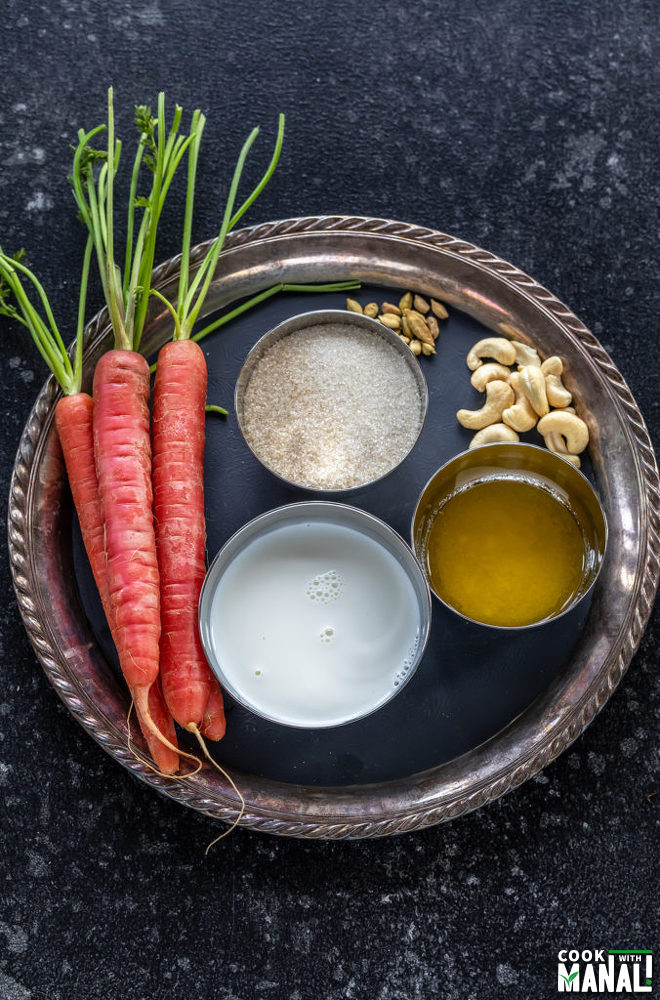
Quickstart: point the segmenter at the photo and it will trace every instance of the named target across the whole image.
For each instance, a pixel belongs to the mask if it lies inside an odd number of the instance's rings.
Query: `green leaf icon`
[[[560,974],[562,978],[566,981],[568,985],[577,977],[578,973],[578,971],[577,971],[573,973],[568,977],[564,976],[565,975]]]

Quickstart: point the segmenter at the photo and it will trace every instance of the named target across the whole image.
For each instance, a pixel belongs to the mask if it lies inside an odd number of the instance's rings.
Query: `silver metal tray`
[[[608,700],[629,665],[649,617],[660,574],[660,501],[657,466],[644,422],[627,385],[597,340],[569,309],[527,275],[484,250],[444,234],[404,223],[355,217],[322,217],[286,220],[237,231],[229,238],[206,304],[206,314],[280,281],[313,282],[358,278],[366,283],[411,289],[440,298],[497,332],[528,331],[543,353],[563,355],[590,421],[592,472],[610,524],[609,550],[588,617],[568,663],[539,697],[498,735],[447,763],[394,781],[337,787],[311,787],[238,774],[247,806],[240,825],[270,833],[311,838],[357,838],[402,833],[439,823],[486,804],[529,779],[562,752],[579,735]],[[11,484],[9,511],[9,549],[16,595],[29,637],[51,684],[77,720],[118,762],[158,790],[191,807],[228,822],[236,816],[236,796],[217,772],[207,767],[194,778],[170,781],[149,770],[138,742],[137,757],[127,748],[126,715],[127,695],[95,641],[81,608],[72,569],[71,512],[53,418],[59,390],[51,377],[40,392],[21,438]],[[105,310],[86,329],[87,378],[110,336]],[[167,317],[153,313],[144,340],[145,354],[155,350],[171,335]],[[158,267],[154,284],[169,297],[176,292],[177,258]],[[195,248],[194,262],[202,260],[208,245]]]

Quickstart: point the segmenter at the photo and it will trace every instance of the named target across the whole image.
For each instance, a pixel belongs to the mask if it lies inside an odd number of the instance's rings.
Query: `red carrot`
[[[109,608],[107,582],[105,566],[104,532],[98,497],[98,486],[94,461],[92,423],[92,397],[86,393],[81,392],[62,397],[57,403],[55,413],[55,423],[63,453],[73,500],[78,515],[83,541],[107,619]]]
[[[199,637],[197,618],[199,597],[205,574],[205,533],[203,480],[207,371],[204,355],[195,342],[231,318],[223,317],[192,337],[194,327],[212,279],[225,237],[265,186],[277,166],[282,144],[285,117],[280,116],[275,149],[263,178],[235,213],[234,207],[239,181],[247,154],[259,131],[254,129],[243,146],[233,176],[220,232],[193,279],[189,282],[191,231],[198,152],[205,121],[202,114],[195,114],[191,129],[193,138],[189,148],[188,181],[177,304],[172,306],[158,291],[153,292],[169,308],[175,323],[174,340],[161,349],[157,364],[153,400],[153,476],[156,535],[161,584],[161,672],[163,691],[170,712],[181,726],[214,741],[221,739],[226,729],[222,692],[206,661]],[[284,288],[280,284],[236,308],[232,316]],[[293,286],[307,292],[315,286]],[[321,286],[321,290],[343,286]]]
[[[95,249],[114,336],[114,349],[106,353],[97,364],[94,379],[93,437],[98,490],[105,532],[106,566],[111,626],[122,670],[133,695],[141,722],[173,752],[176,747],[162,735],[152,715],[153,692],[159,676],[160,603],[159,580],[153,523],[148,399],[150,384],[148,364],[138,350],[146,315],[154,256],[156,232],[163,204],[175,171],[192,138],[177,135],[182,113],[178,106],[168,135],[165,126],[164,94],[159,95],[157,119],[145,108],[137,109],[136,121],[142,134],[133,168],[123,280],[114,257],[114,184],[121,148],[114,135],[113,89],[108,90],[107,151],[92,150],[90,140],[98,130],[86,135],[81,131],[74,159],[72,182],[82,221],[86,224]],[[143,159],[153,173],[150,195],[137,199],[138,173]],[[135,207],[144,210],[136,240],[132,241]]]
[[[93,398],[80,390],[82,373],[82,333],[84,321],[84,306],[92,244],[88,242],[81,281],[78,331],[74,364],[69,359],[43,290],[33,273],[19,261],[0,254],[0,312],[12,316],[28,328],[36,344],[64,392],[55,409],[55,423],[62,449],[73,499],[80,523],[82,537],[109,626],[115,632],[108,584],[104,528],[94,458],[92,422]],[[150,753],[161,772],[171,774],[178,769],[178,755],[151,731],[140,709],[138,716]],[[159,689],[155,686],[150,700],[149,713],[160,731],[172,745],[176,745],[176,734]],[[46,314],[46,323],[26,294],[20,279],[21,274],[29,279],[39,295]],[[17,305],[11,305],[10,295]]]
[[[195,276],[189,285],[190,241],[197,159],[205,118],[200,113],[193,116],[189,157],[188,186],[177,305],[176,309],[164,299],[175,320],[174,341],[160,349],[153,397],[153,474],[155,523],[161,583],[161,674],[164,698],[177,723],[199,736],[202,727],[207,738],[215,740],[222,738],[225,728],[222,692],[206,661],[200,641],[197,620],[198,601],[205,574],[204,459],[207,372],[204,354],[190,337],[212,279],[225,236],[267,182],[275,168],[281,148],[284,120],[281,115],[275,151],[263,179],[237,213],[232,216],[238,183],[247,153],[259,130],[253,130],[241,152],[233,178],[221,230]]]
[[[212,685],[201,726],[200,731],[205,738],[215,741],[219,740],[224,736],[226,728],[226,724],[223,698],[220,686],[217,681]]]
[[[175,774],[179,767],[179,753],[171,748],[177,746],[177,736],[173,720],[170,714],[163,695],[159,677],[149,690],[148,709],[149,715],[160,735],[155,735],[137,705],[131,691],[131,695],[136,706],[136,712],[141,730],[155,765],[160,772],[168,776]],[[166,743],[160,736],[165,736]]]
[[[62,397],[57,404],[55,414],[56,427],[63,452],[73,499],[79,519],[83,541],[111,633],[116,637],[116,626],[113,618],[108,581],[104,526],[95,466],[92,424],[93,399],[85,392]],[[164,774],[173,774],[178,768],[178,755],[154,735],[143,716],[142,708],[136,706],[138,720],[151,755],[158,769]],[[159,685],[153,685],[149,700],[149,714],[159,730],[171,744],[176,745],[176,733],[171,716],[167,710]],[[133,688],[129,685],[133,699]]]
[[[93,396],[94,453],[98,480],[98,490],[106,536],[108,596],[115,643],[124,675],[133,693],[138,710],[148,716],[148,692],[158,677],[160,626],[159,581],[152,513],[151,462],[149,435],[149,371],[145,359],[135,351],[115,349],[102,356],[95,370]]]
[[[201,727],[211,691],[218,697],[219,689],[206,661],[199,637],[197,614],[199,596],[206,571],[203,468],[205,435],[204,427],[207,377],[206,363],[200,348],[188,339],[168,343],[160,352],[154,389],[153,412],[153,470],[154,510],[161,592],[161,625],[160,664],[164,698],[175,720],[184,728]]]

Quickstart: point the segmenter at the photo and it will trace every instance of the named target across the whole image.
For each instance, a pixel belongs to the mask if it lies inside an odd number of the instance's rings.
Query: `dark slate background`
[[[285,151],[276,177],[246,221],[335,212],[388,216],[440,228],[510,259],[569,303],[611,352],[642,408],[657,448],[660,439],[658,391],[657,106],[660,24],[656,0],[447,0],[334,2],[135,0],[4,2],[0,51],[0,240],[7,250],[25,244],[63,323],[73,322],[81,235],[65,180],[75,131],[102,118],[106,85],[115,83],[120,129],[128,131],[132,103],[153,101],[159,88],[190,110],[199,104],[208,116],[195,238],[215,232],[230,167],[249,126],[263,124],[262,158],[254,157],[254,177],[267,156],[278,110],[288,113]],[[41,673],[18,617],[5,559],[1,579],[0,782],[3,798],[0,1000],[159,1000],[164,997],[408,1000],[555,996],[557,950],[562,947],[651,947],[658,944],[653,899],[657,835],[658,615],[654,617],[628,675],[606,708],[573,747],[536,779],[484,810],[422,833],[377,842],[315,843],[279,840],[240,830],[204,857],[218,826],[141,785],[107,757],[73,721]],[[6,492],[19,434],[43,377],[43,365],[13,326],[2,323],[2,489]],[[159,258],[176,253],[178,225],[166,219]]]

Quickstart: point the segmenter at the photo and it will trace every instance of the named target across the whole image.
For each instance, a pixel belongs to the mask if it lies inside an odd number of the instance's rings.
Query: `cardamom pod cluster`
[[[440,334],[438,320],[446,320],[449,314],[444,304],[432,298],[430,302],[420,295],[407,291],[396,304],[384,301],[379,307],[378,302],[370,302],[363,307],[357,300],[350,298],[346,299],[346,306],[349,311],[360,313],[377,320],[400,335],[403,340],[415,355],[429,357],[435,354],[435,342]]]

